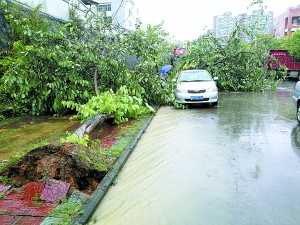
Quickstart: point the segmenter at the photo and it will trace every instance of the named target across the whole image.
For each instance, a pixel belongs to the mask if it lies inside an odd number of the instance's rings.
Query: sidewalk
[[[26,185],[24,190],[13,189],[11,185],[6,186],[0,183],[0,193],[3,197],[0,201],[0,225],[14,225],[18,224],[27,225],[52,224],[52,222],[60,222],[62,219],[54,216],[49,217],[49,213],[55,208],[61,207],[66,203],[60,204],[60,200],[65,198],[69,189],[69,184],[56,180],[50,179],[46,182],[31,182]],[[68,201],[69,205],[70,203],[75,207],[88,197],[84,194],[74,190]]]

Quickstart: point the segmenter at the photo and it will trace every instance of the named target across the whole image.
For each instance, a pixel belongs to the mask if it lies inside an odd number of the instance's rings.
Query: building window
[[[97,6],[97,10],[100,12],[104,11],[102,10],[107,11],[111,11],[111,4],[98,4]]]
[[[285,20],[285,29],[287,29],[288,25],[288,17],[286,17]]]
[[[300,19],[299,21],[300,17],[300,16],[295,16],[297,17],[292,17],[292,25],[295,26],[299,26],[300,24]]]

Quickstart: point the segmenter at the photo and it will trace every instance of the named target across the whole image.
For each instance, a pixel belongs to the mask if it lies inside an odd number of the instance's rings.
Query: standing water
[[[40,116],[38,117],[25,117],[17,119],[15,122],[8,123],[0,126],[0,161],[7,159],[10,156],[21,149],[30,149],[30,147],[43,142],[48,143],[59,140],[59,138],[65,136],[65,131],[71,131],[79,126],[81,124],[77,121],[71,121],[69,116],[58,117],[56,118],[49,116]]]
[[[300,130],[295,117],[296,110],[292,104],[291,99],[294,82],[287,82],[274,93],[220,93],[219,107],[192,107],[186,110],[179,110],[172,107],[161,107],[144,134],[116,180],[115,186],[111,187],[96,211],[94,215],[97,224],[122,225],[145,225],[162,224],[167,225],[232,224],[236,225],[249,224],[299,224],[300,218],[300,137]]]

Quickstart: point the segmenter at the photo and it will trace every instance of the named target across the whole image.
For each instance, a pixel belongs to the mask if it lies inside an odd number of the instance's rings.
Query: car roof
[[[187,72],[198,71],[202,71],[209,72],[207,70],[203,69],[190,69],[188,70],[183,70],[180,72]]]

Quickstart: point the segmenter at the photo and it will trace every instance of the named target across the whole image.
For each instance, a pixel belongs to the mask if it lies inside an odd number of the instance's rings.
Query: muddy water
[[[24,149],[29,148],[34,145],[43,142],[47,142],[58,141],[60,137],[65,136],[65,132],[74,129],[79,126],[79,121],[69,121],[70,116],[67,116],[56,118],[49,116],[40,116],[38,117],[25,117],[15,121],[15,122],[5,124],[0,126],[0,161],[7,159],[9,156],[20,149]]]
[[[115,186],[111,187],[109,191],[95,213],[96,224],[123,225],[140,224],[138,225],[168,224],[172,225],[193,224],[237,224],[300,224],[300,129],[296,122],[295,109],[291,102],[292,90],[295,82],[285,82],[276,93],[221,93],[219,107],[215,108],[205,107],[196,107],[185,110],[177,110],[171,107],[164,107],[160,108],[118,177]]]

